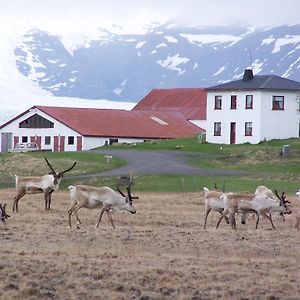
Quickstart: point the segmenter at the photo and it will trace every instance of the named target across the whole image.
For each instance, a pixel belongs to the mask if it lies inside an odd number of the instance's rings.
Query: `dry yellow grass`
[[[116,229],[112,228],[108,219],[105,215],[98,229],[94,229],[99,211],[83,209],[78,211],[83,223],[79,229],[68,229],[67,210],[70,205],[67,192],[54,192],[51,212],[44,211],[43,195],[26,196],[20,200],[18,214],[11,212],[12,201],[14,190],[0,190],[0,202],[8,204],[7,212],[12,216],[7,222],[7,229],[0,227],[0,299],[201,299],[300,299],[300,233],[293,229],[295,218],[294,214],[287,216],[285,222],[275,215],[274,222],[278,230],[270,230],[270,224],[262,218],[258,231],[254,229],[254,220],[249,220],[248,224],[244,226],[238,223],[238,231],[232,231],[227,224],[222,223],[219,230],[213,229],[219,214],[212,212],[209,218],[207,229],[203,231],[203,199],[200,193],[187,194],[183,193],[165,194],[147,193],[139,194],[140,199],[135,201],[136,215],[123,212],[115,213],[113,217]]]

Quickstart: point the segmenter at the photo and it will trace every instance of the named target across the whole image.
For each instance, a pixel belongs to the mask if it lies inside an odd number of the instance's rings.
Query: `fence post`
[[[185,178],[181,177],[181,184],[182,192],[184,192],[184,179]]]

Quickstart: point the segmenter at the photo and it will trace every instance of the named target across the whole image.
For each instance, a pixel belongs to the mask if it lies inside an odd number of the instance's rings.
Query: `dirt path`
[[[205,157],[203,153],[198,153],[175,151],[145,151],[123,150],[99,150],[98,153],[119,157],[127,161],[127,165],[118,169],[116,169],[96,174],[102,176],[114,176],[127,175],[130,171],[137,175],[162,174],[198,175],[205,176],[213,176],[232,175],[241,174],[241,172],[228,170],[206,169],[191,166],[187,162],[188,158],[192,156]],[[94,174],[90,176],[96,175]]]

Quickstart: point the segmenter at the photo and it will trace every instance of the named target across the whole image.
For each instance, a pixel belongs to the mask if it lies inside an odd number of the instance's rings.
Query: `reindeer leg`
[[[257,216],[256,225],[255,229],[259,228],[258,227],[259,219],[259,214],[260,213],[256,212]]]
[[[231,228],[236,230],[236,223],[235,216],[235,212],[230,212],[229,219],[229,223],[231,224]]]
[[[205,208],[205,216],[204,225],[203,229],[206,229],[206,225],[208,216],[211,210],[211,208],[207,208],[206,210]]]
[[[54,190],[51,190],[48,194],[48,210],[50,210],[51,201],[52,197],[52,192],[53,194]]]
[[[13,213],[14,211],[18,212],[18,202],[26,193],[26,191],[22,191],[24,192],[18,194],[14,197],[13,208]]]
[[[69,226],[71,229],[71,218],[73,212],[78,219],[77,211],[83,206],[78,203],[76,203],[68,210],[68,214]]]
[[[219,225],[222,220],[229,212],[227,209],[225,210],[224,210],[219,219],[216,226],[216,229],[218,229]]]
[[[113,221],[112,216],[109,210],[106,210],[107,214],[108,217],[114,229],[115,229],[115,227]]]
[[[101,220],[102,216],[106,210],[107,211],[110,207],[108,206],[103,206],[100,213],[98,220],[95,226],[95,228],[98,228],[99,224]]]
[[[78,223],[81,224],[81,221],[78,216],[77,212],[75,212],[75,216]]]
[[[268,219],[269,219],[270,223],[271,221],[272,229],[275,229],[275,227],[272,220],[272,216],[270,213],[269,215],[266,213],[262,214]]]

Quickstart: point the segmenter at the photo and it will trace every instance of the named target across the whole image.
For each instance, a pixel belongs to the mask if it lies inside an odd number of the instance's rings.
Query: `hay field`
[[[99,211],[83,209],[79,211],[83,224],[77,230],[74,219],[72,229],[68,229],[67,212],[70,204],[67,192],[61,191],[53,194],[51,212],[44,211],[43,195],[26,196],[19,201],[19,214],[11,212],[14,190],[0,190],[0,202],[8,204],[7,212],[12,216],[7,222],[7,230],[2,225],[0,232],[0,299],[195,299],[300,299],[300,232],[293,230],[295,215],[286,216],[286,223],[276,216],[273,221],[278,230],[270,230],[270,224],[262,218],[259,229],[254,229],[255,221],[250,219],[247,225],[237,224],[238,230],[233,232],[226,223],[222,222],[219,230],[213,229],[219,214],[212,212],[208,220],[208,228],[203,231],[203,193],[139,193],[140,199],[135,201],[136,215],[123,212],[114,213],[113,217],[116,228],[114,231],[105,214],[98,229],[94,228]],[[297,199],[290,197],[294,204]]]

